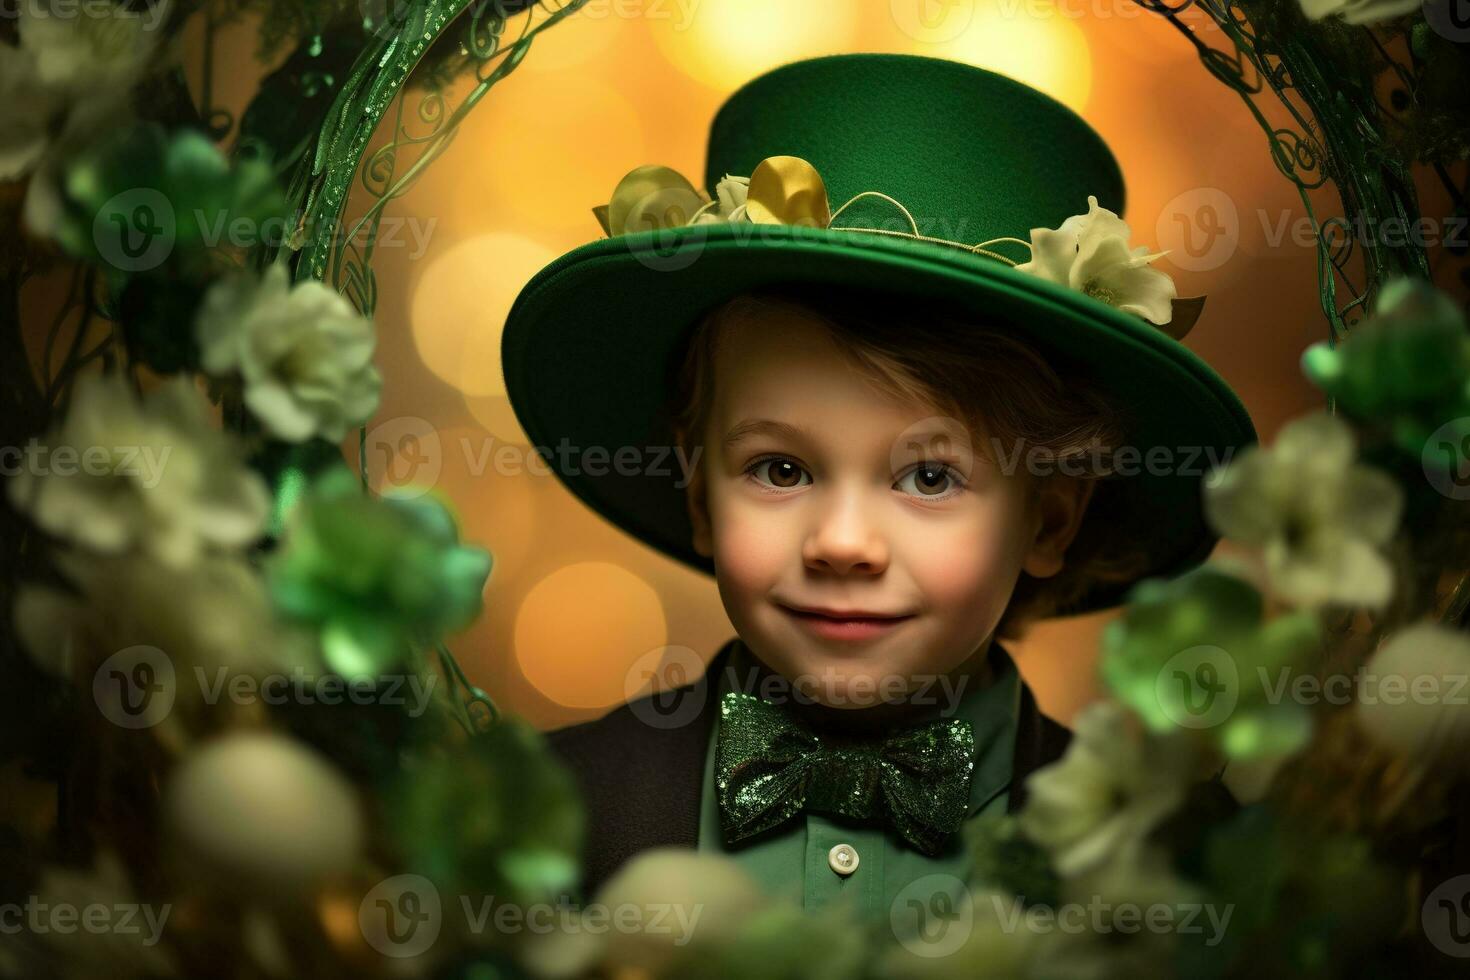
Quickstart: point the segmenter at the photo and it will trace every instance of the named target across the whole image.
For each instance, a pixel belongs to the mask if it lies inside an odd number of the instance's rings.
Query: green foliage
[[[157,123],[141,122],[109,132],[68,163],[60,179],[61,213],[53,234],[70,255],[108,267],[130,272],[149,271],[169,262],[197,274],[209,270],[211,258],[209,250],[247,235],[251,240],[265,234],[268,219],[281,224],[285,201],[269,167],[255,160],[232,166],[207,137],[196,130],[169,131]]]
[[[480,735],[410,765],[385,796],[386,829],[411,870],[429,877],[445,896],[493,897],[498,901],[527,904],[559,894],[574,886],[585,829],[582,805],[570,773],[551,754],[542,735],[521,721],[506,719]]]
[[[374,498],[363,493],[356,477],[343,466],[322,474],[289,516],[284,544],[268,561],[267,576],[277,606],[290,617],[311,623],[319,630],[326,662],[346,677],[374,677],[402,662],[412,646],[431,646],[446,633],[470,624],[482,607],[482,592],[492,564],[488,551],[460,543],[452,515],[434,496]]]
[[[1371,951],[1389,944],[1399,925],[1405,882],[1402,873],[1377,861],[1366,838],[1343,834],[1315,834],[1287,821],[1262,804],[1241,809],[1234,820],[1214,830],[1204,866],[1215,900],[1234,906],[1231,925],[1221,946],[1209,952],[1215,974],[1228,962],[1230,976],[1313,978],[1361,975],[1352,968]]]
[[[1320,640],[1317,622],[1309,613],[1292,613],[1263,623],[1264,601],[1256,587],[1221,568],[1208,564],[1172,579],[1148,579],[1133,588],[1123,616],[1105,626],[1102,636],[1101,675],[1118,699],[1133,708],[1151,729],[1161,733],[1194,726],[1210,734],[1228,756],[1242,758],[1288,751],[1303,744],[1310,733],[1310,715],[1304,706],[1288,698],[1272,700],[1262,679],[1301,665]],[[1218,711],[1211,695],[1201,687],[1211,687],[1221,699]],[[1210,696],[1203,709],[1196,700],[1201,694]]]
[[[1335,348],[1322,341],[1305,350],[1300,363],[1306,378],[1332,398],[1344,413],[1371,430],[1382,429],[1394,445],[1417,461],[1432,434],[1447,422],[1470,416],[1470,334],[1464,313],[1448,296],[1426,281],[1404,278],[1387,283],[1379,295],[1373,315],[1363,321]],[[1460,457],[1457,438],[1449,465],[1457,465]]]
[[[970,821],[962,828],[974,860],[970,875],[970,886],[978,888],[999,888],[1013,893],[1028,903],[1054,905],[1059,899],[1061,882],[1044,850],[1022,833],[1018,819],[1008,813]]]

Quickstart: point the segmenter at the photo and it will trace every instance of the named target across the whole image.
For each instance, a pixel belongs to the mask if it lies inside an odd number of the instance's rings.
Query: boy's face
[[[972,450],[982,439],[928,405],[897,402],[879,391],[838,349],[819,323],[781,312],[726,328],[714,369],[713,404],[704,438],[703,464],[688,492],[697,552],[713,558],[722,601],[742,640],[768,665],[806,694],[833,708],[866,707],[929,688],[933,680],[984,654],[1022,570],[1041,578],[1056,574],[1085,509],[1090,486],[1067,481],[1046,489],[1019,464],[1009,474]],[[869,614],[869,618],[827,618],[800,610]]]

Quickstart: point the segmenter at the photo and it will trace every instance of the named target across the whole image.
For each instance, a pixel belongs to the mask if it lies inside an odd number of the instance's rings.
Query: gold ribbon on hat
[[[856,194],[833,212],[823,178],[812,164],[801,157],[777,155],[760,160],[748,179],[729,175],[724,180],[746,185],[745,202],[721,216],[709,217],[710,210],[729,203],[724,197],[714,198],[695,188],[685,176],[664,165],[644,165],[628,173],[617,185],[609,203],[592,209],[606,236],[665,229],[715,222],[747,220],[758,225],[789,225],[880,234],[960,248],[1014,267],[1020,263],[988,248],[1003,243],[1016,243],[1031,249],[1031,242],[1013,237],[1000,237],[972,244],[920,234],[916,220],[901,202],[875,189]],[[865,197],[877,197],[895,206],[908,222],[909,231],[833,224],[836,218],[852,204]],[[1204,304],[1205,297],[1172,299],[1172,317],[1167,324],[1150,324],[1176,340],[1182,340],[1197,321]]]

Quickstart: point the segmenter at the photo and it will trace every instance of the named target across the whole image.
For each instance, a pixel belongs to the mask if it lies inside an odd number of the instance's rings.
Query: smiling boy
[[[1229,387],[1166,331],[1174,289],[1100,200],[1122,208],[1122,176],[1102,140],[1073,112],[1013,80],[956,62],[897,55],[850,55],[798,61],[755,79],[726,100],[711,129],[706,196],[663,167],[632,171],[599,216],[610,236],[563,256],[529,282],[508,318],[502,347],[508,394],[533,444],[675,445],[698,464],[687,486],[652,474],[557,474],[590,507],[644,542],[712,575],[736,633],[693,684],[626,704],[598,720],[551,733],[551,742],[576,775],[589,813],[583,889],[588,894],[639,851],[669,844],[728,854],[769,891],[816,909],[840,900],[881,918],[912,883],[936,874],[957,882],[969,873],[966,827],[1022,805],[1027,774],[1061,755],[1068,732],[1041,714],[1004,643],[1036,619],[1114,606],[1139,578],[1178,573],[1206,558],[1216,539],[1202,519],[1198,473],[1110,473],[1109,454],[1123,447],[1187,446],[1226,451],[1255,440],[1248,418]],[[1007,243],[1030,246],[1025,264],[995,252]]]
[[[898,374],[944,359],[981,361],[1009,387],[1056,388],[1046,417],[1027,420],[1033,437],[1109,432],[1101,401],[1034,370],[1029,378],[1019,344],[1001,354],[1001,338],[965,328],[945,335],[941,327],[927,344],[912,323],[870,301],[835,325],[799,302],[740,297],[720,309],[695,337],[691,386],[702,395],[675,425],[697,429],[704,455],[688,495],[695,551],[713,559],[721,600],[742,641],[765,664],[786,678],[827,676],[823,702],[862,704],[852,685],[874,691],[880,679],[911,678],[900,693],[909,694],[926,679],[979,669],[1021,572],[1044,580],[1060,572],[1091,495],[1093,482],[1066,478],[1044,482],[1024,469],[1009,473],[971,429],[993,388],[961,402],[970,391],[906,393],[926,383],[924,377]],[[905,360],[881,361],[884,342],[903,344]],[[861,322],[867,334],[846,334]]]

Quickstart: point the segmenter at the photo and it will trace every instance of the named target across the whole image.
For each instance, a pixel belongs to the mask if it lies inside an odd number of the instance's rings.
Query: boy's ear
[[[707,498],[707,486],[702,465],[698,465],[692,470],[689,482],[686,487],[685,501],[692,528],[692,545],[696,553],[704,557],[713,557],[712,537]]]
[[[1047,578],[1058,574],[1064,566],[1064,555],[1080,528],[1097,481],[1054,474],[1040,479],[1033,502],[1037,530],[1035,539],[1023,563],[1023,571],[1036,578]]]

